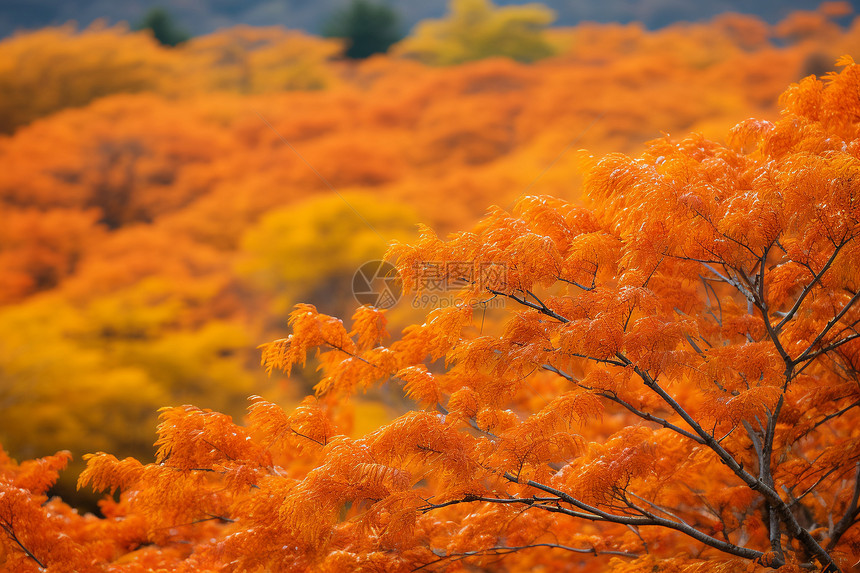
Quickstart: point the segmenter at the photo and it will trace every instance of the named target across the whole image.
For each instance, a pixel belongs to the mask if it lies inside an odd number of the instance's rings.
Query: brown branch
[[[778,417],[784,402],[784,394],[780,396],[773,413],[767,412],[767,425],[765,429],[762,447],[761,463],[759,475],[759,480],[774,490],[774,481],[771,466],[771,461]],[[774,509],[774,503],[770,500],[766,500],[765,508],[767,513],[769,536],[772,549],[781,561],[784,557],[781,541],[781,527],[779,517]]]
[[[20,540],[15,533],[10,522],[8,523],[0,523],[0,527],[4,530],[11,540],[15,542],[26,555],[36,563],[42,569],[46,569],[46,565],[41,562]]]
[[[842,536],[850,527],[856,523],[855,521],[860,513],[860,507],[858,507],[858,501],[860,501],[860,462],[857,466],[854,488],[852,496],[846,508],[845,514],[842,517],[832,528],[830,534],[830,539],[827,546],[828,551],[834,549]]]
[[[818,350],[803,359],[809,364],[821,355],[826,354],[853,340],[860,338],[860,333],[855,333]],[[800,374],[805,369],[806,365],[798,371],[796,374]]]
[[[298,436],[309,440],[321,446],[326,446],[328,441],[321,441],[313,438],[307,435],[301,433],[291,427],[290,426],[290,431],[294,434]]]
[[[544,364],[540,368],[553,372],[584,389],[593,392],[597,395],[616,403],[622,406],[632,413],[644,420],[658,424],[690,439],[704,446],[704,441],[699,437],[679,427],[664,419],[636,408],[628,402],[619,398],[616,394],[605,391],[600,391],[583,384],[570,375],[550,365]]]
[[[796,365],[806,360],[811,360],[810,354],[822,339],[848,311],[860,297],[860,290],[858,290],[848,301],[839,313],[830,320],[803,353],[793,360],[791,364]],[[854,335],[848,339],[854,339],[857,335]],[[820,351],[813,356],[817,356],[822,353]],[[839,344],[845,343],[840,341]]]
[[[792,307],[775,327],[776,332],[780,332],[786,323],[791,320],[798,311],[805,299],[831,266],[841,250],[849,241],[845,241],[837,245],[833,253],[819,273],[815,274],[813,280],[805,287]]]
[[[790,506],[782,499],[774,488],[760,479],[755,477],[743,468],[737,461],[712,435],[702,428],[682,406],[664,390],[651,377],[619,352],[618,357],[632,367],[645,384],[662,398],[704,440],[706,445],[751,489],[762,494],[765,498],[778,513],[780,518],[786,526],[788,533],[800,541],[809,553],[819,560],[825,571],[840,571],[828,554],[806,529],[801,526],[792,512]]]
[[[769,310],[765,295],[765,290],[764,286],[765,280],[766,259],[772,244],[765,248],[762,256],[759,262],[759,272],[756,281],[757,289],[751,289],[750,293],[752,296],[751,301],[761,314],[766,330],[770,339],[786,366],[785,374],[786,380],[785,386],[787,386],[793,367],[791,358],[779,339],[779,329],[775,328],[770,321]]]
[[[860,400],[859,400],[832,414],[826,416],[811,428],[814,429],[825,423],[831,419],[838,417],[842,415],[853,408],[860,406]]]
[[[518,546],[498,546],[482,550],[478,550],[460,553],[455,553],[441,556],[440,558],[413,569],[414,572],[436,564],[446,560],[460,560],[481,555],[506,555],[523,550],[541,547],[553,549],[561,549],[573,552],[585,554],[591,554],[595,556],[607,555],[631,558],[637,558],[641,555],[622,551],[610,550],[599,550],[595,547],[589,548],[576,548],[559,544],[547,543],[533,543],[528,545]]]
[[[197,524],[216,520],[225,523],[235,523],[236,520],[224,516],[209,514],[211,513],[204,512],[208,517],[196,519],[186,523],[169,525],[153,529],[153,531],[157,531],[182,527],[192,526]]]
[[[231,461],[235,461],[235,459],[224,451],[223,449],[214,444],[208,440],[204,438],[203,437],[202,441],[225,456],[225,457]]]
[[[713,316],[718,325],[722,328],[722,309],[720,300],[714,288],[703,275],[700,274],[699,276],[704,286],[708,300],[708,313]],[[714,313],[710,302],[712,294],[717,306],[720,315],[718,318]]]
[[[686,521],[665,508],[632,492],[628,491],[626,493],[644,502],[656,510],[666,514],[680,523],[687,525],[689,525]],[[628,506],[638,511],[640,509],[634,504],[628,503]],[[627,501],[625,495],[625,503]]]
[[[686,524],[649,513],[647,517],[622,516],[606,512],[596,507],[587,504],[559,490],[532,480],[529,480],[524,484],[534,488],[559,497],[564,502],[574,506],[591,515],[590,520],[638,526],[660,526],[675,530],[714,548],[727,553],[752,560],[758,560],[765,554],[756,550],[735,545],[710,536]],[[513,483],[522,483],[513,475],[507,472],[503,476]]]
[[[323,341],[329,346],[334,349],[344,353],[351,357],[361,361],[375,368],[379,368],[379,365],[374,364],[360,356],[345,349],[340,346],[330,342],[326,340]]]
[[[737,280],[730,277],[728,272],[724,275],[718,271],[712,266],[706,263],[700,263],[715,275],[719,280],[728,284],[734,287],[748,300],[753,300],[754,297],[752,292],[748,290]]]
[[[534,309],[563,323],[569,323],[568,319],[558,314],[540,301],[539,304],[531,302],[524,298],[517,297],[514,293],[507,293],[489,288],[487,290],[494,295],[498,295],[510,298],[515,301],[524,306]],[[530,291],[522,291],[527,293]],[[532,296],[538,300],[533,294]]]
[[[839,466],[834,466],[826,472],[814,483],[808,488],[800,495],[795,497],[794,497],[792,493],[793,499],[789,505],[793,506],[797,504],[805,497],[809,494],[815,491],[816,488],[829,476],[840,468]]]
[[[493,440],[496,441],[500,439],[498,436],[487,430],[480,427],[474,417],[470,417],[465,420],[473,429],[488,436]],[[442,415],[447,416],[449,415],[449,410],[442,405],[437,403],[436,408]]]
[[[592,283],[590,287],[587,287],[581,284],[576,281],[570,279],[566,279],[560,276],[554,276],[558,281],[573,285],[585,291],[589,291],[593,290],[596,286],[594,276],[592,279]]]

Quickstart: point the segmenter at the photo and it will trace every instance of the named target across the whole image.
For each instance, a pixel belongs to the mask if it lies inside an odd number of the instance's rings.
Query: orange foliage
[[[740,118],[755,116],[771,122],[778,116],[774,102],[783,87],[809,71],[830,69],[837,54],[858,50],[856,28],[773,45],[774,29],[752,18],[729,14],[707,24],[678,25],[651,33],[636,26],[586,25],[544,32],[558,55],[528,66],[497,57],[444,69],[394,57],[378,57],[356,64],[337,61],[333,42],[274,28],[224,30],[167,51],[145,36],[118,28],[54,29],[0,41],[0,82],[9,87],[13,133],[0,139],[0,306],[0,345],[14,413],[0,421],[0,440],[15,455],[26,459],[69,447],[80,460],[79,443],[89,442],[122,455],[150,455],[142,429],[129,441],[107,428],[90,403],[114,404],[117,392],[93,393],[104,367],[135,386],[148,400],[117,416],[136,419],[163,403],[193,403],[239,415],[238,396],[256,393],[273,398],[277,383],[291,398],[317,381],[266,383],[241,347],[270,337],[297,300],[313,302],[321,312],[346,315],[353,304],[348,283],[360,261],[382,257],[384,241],[413,226],[410,211],[442,233],[472,224],[492,202],[510,208],[521,194],[549,194],[573,200],[591,160],[573,150],[634,152],[662,132],[696,130],[716,139]],[[563,214],[589,225],[589,233],[576,237],[565,259],[522,261],[534,267],[560,264],[571,279],[587,285],[595,265],[604,272],[622,244],[596,225],[593,216],[581,210]],[[38,421],[66,407],[67,399],[55,391],[64,363],[76,364],[75,381],[67,380],[69,394],[87,397],[75,411],[84,431]],[[328,190],[319,173],[375,227],[355,234],[343,223],[344,237],[324,230],[353,211]],[[804,278],[802,265],[781,266],[772,287],[788,290]],[[47,339],[53,342],[51,374],[46,374],[36,351]],[[674,305],[688,310],[693,286],[671,290]],[[506,257],[536,247],[533,238],[524,238]],[[388,317],[398,328],[409,321],[399,309]],[[601,343],[607,353],[619,340],[617,329]],[[554,223],[542,223],[543,233],[560,242]],[[827,22],[839,12],[830,6],[815,13]],[[432,339],[433,353],[446,353],[446,339]],[[47,320],[49,333],[21,326]],[[534,203],[548,222],[561,216]],[[72,432],[76,445],[56,439]],[[26,394],[36,378],[42,391]],[[756,130],[743,130],[752,146]],[[358,375],[357,364],[340,375]],[[53,293],[46,304],[34,295]],[[230,333],[225,346],[215,338]]]
[[[544,33],[558,55],[527,66],[497,57],[447,69],[393,57],[340,63],[338,43],[278,29],[233,28],[167,50],[122,28],[49,29],[0,42],[0,131],[0,287],[0,370],[3,376],[0,440],[15,457],[45,457],[19,465],[0,453],[0,569],[12,571],[443,570],[705,570],[846,568],[860,557],[858,525],[858,255],[858,66],[845,56],[842,72],[826,74],[839,54],[860,50],[860,18],[845,32],[832,22],[847,13],[845,4],[830,1],[814,12],[795,13],[774,27],[741,14],[649,32],[636,25],[584,25]],[[468,306],[435,309],[392,341],[405,316],[363,306],[348,325],[327,313],[354,305],[343,285],[358,258],[382,257],[376,234],[400,234],[413,208],[429,226],[390,250],[407,288],[420,288],[430,265],[477,269],[463,299],[507,302],[505,311]],[[282,315],[304,293],[320,306],[300,305],[290,314],[291,335],[262,346],[265,369],[292,374],[291,387],[317,390],[288,413],[270,400],[295,391],[277,391],[254,373],[246,352]],[[354,436],[348,396],[386,386],[415,408],[386,426]],[[79,514],[45,492],[69,489],[68,454],[46,455],[59,449],[112,451],[89,456],[78,485],[121,495],[99,503],[103,518]],[[144,434],[159,404],[199,403],[162,410],[155,464]],[[256,392],[244,427],[233,423],[238,397]],[[343,222],[356,206],[375,229],[359,232]],[[499,204],[467,233],[435,234],[472,225],[491,202]],[[335,210],[329,184],[352,204]],[[583,173],[586,206],[575,205]],[[337,224],[346,238],[324,230]]]
[[[406,285],[417,285],[425,265],[447,261],[505,268],[505,273],[470,277],[462,293],[506,300],[500,332],[482,333],[469,306],[437,309],[389,343],[383,311],[367,307],[357,310],[351,327],[305,303],[290,313],[291,336],[262,346],[265,368],[289,371],[316,355],[323,380],[291,415],[273,403],[255,396],[244,427],[223,414],[190,406],[162,409],[155,464],[100,453],[90,457],[78,485],[121,494],[102,503],[104,519],[79,515],[44,495],[69,457],[63,454],[19,465],[0,457],[0,517],[2,557],[10,570],[341,571],[351,569],[387,571],[492,569],[502,571],[583,569],[625,571],[845,570],[860,557],[860,356],[860,259],[860,213],[857,208],[860,159],[859,66],[846,56],[842,72],[793,84],[781,97],[782,113],[774,122],[744,121],[731,130],[728,146],[697,135],[653,140],[637,158],[615,153],[593,161],[585,179],[586,208],[549,196],[524,196],[510,212],[496,207],[471,230],[442,240],[426,228],[417,242],[390,250]],[[355,390],[399,379],[416,408],[364,436],[348,437],[340,427],[341,408]]]
[[[79,237],[139,223],[155,224],[163,233],[188,235],[199,244],[234,251],[243,235],[268,209],[297,201],[326,189],[308,163],[339,190],[366,190],[389,201],[411,204],[427,223],[447,231],[471,223],[492,201],[509,207],[525,189],[570,197],[571,182],[579,178],[571,146],[630,153],[660,133],[694,129],[715,137],[743,116],[774,118],[773,102],[784,86],[811,67],[857,48],[852,32],[844,33],[829,20],[844,13],[835,2],[797,18],[816,18],[827,29],[817,36],[777,49],[769,42],[790,20],[773,29],[749,16],[725,15],[708,24],[678,25],[652,33],[635,26],[585,25],[555,32],[555,42],[568,47],[557,56],[529,66],[497,58],[442,70],[395,58],[378,57],[353,66],[333,61],[338,44],[274,28],[236,28],[199,38],[170,50],[155,45],[145,34],[94,28],[76,34],[64,27],[0,41],[0,62],[8,60],[8,81],[25,82],[9,90],[30,100],[9,104],[19,111],[39,101],[33,96],[68,92],[25,83],[32,74],[75,71],[53,63],[58,58],[87,69],[75,75],[75,82],[93,82],[84,96],[54,103],[15,122],[17,126],[55,110],[99,100],[84,109],[55,114],[0,140],[0,205],[4,216],[25,220],[33,210],[72,209],[87,213],[66,213],[67,224],[51,225],[53,238],[40,233],[0,242],[0,256],[15,273],[0,290],[0,303],[14,302],[63,282],[89,250]],[[142,74],[151,79],[121,81],[125,74]],[[110,61],[95,60],[92,55],[110,53]],[[307,164],[280,139],[289,140]],[[135,97],[116,93],[147,91]]]
[[[162,84],[163,75],[168,72],[173,58],[150,37],[144,33],[130,34],[124,27],[104,28],[98,22],[81,34],[76,34],[71,26],[48,28],[27,34],[21,34],[0,42],[0,91],[4,95],[0,100],[0,133],[11,133],[17,128],[45,115],[70,107],[81,106],[101,97],[116,93],[132,93],[158,89]]]

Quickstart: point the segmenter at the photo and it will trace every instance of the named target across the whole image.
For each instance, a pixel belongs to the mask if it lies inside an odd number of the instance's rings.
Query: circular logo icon
[[[390,262],[379,260],[373,260],[365,263],[358,268],[354,275],[352,283],[352,289],[354,297],[359,304],[372,306],[382,309],[392,308],[399,300],[402,290],[402,284],[396,268]]]

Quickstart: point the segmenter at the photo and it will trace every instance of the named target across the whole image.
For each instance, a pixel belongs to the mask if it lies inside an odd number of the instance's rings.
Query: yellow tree
[[[254,287],[272,299],[271,311],[283,320],[297,301],[307,300],[333,314],[348,312],[356,303],[350,291],[356,269],[366,262],[383,258],[388,240],[382,237],[406,239],[413,238],[416,216],[410,209],[393,202],[384,202],[369,195],[347,193],[311,198],[297,205],[271,211],[244,235],[238,270]]]
[[[395,46],[394,53],[415,58],[434,65],[448,65],[495,56],[508,57],[518,61],[529,62],[553,55],[554,47],[544,34],[544,30],[555,18],[553,11],[540,4],[498,8],[489,0],[451,0],[450,13],[446,19],[422,21],[417,27],[414,34]]]

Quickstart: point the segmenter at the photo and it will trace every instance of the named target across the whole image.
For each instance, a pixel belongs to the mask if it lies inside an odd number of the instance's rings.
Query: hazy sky
[[[83,27],[99,17],[111,23],[122,21],[137,22],[150,7],[159,6],[167,8],[175,17],[179,24],[193,34],[204,34],[220,27],[243,23],[257,25],[277,25],[317,32],[332,12],[347,4],[348,0],[37,0],[0,0],[0,35],[7,35],[18,29],[34,28],[74,21]],[[582,20],[631,22],[640,21],[652,29],[677,21],[706,19],[721,12],[736,11],[756,14],[771,22],[777,21],[794,9],[814,9],[820,2],[800,0],[713,0],[706,2],[683,0],[545,0],[544,4],[554,9],[558,15],[557,25],[573,25]],[[389,4],[399,12],[405,32],[420,19],[443,16],[449,0],[388,0]],[[495,4],[523,4],[514,0],[497,0]],[[856,9],[860,10],[860,0],[851,0]]]

